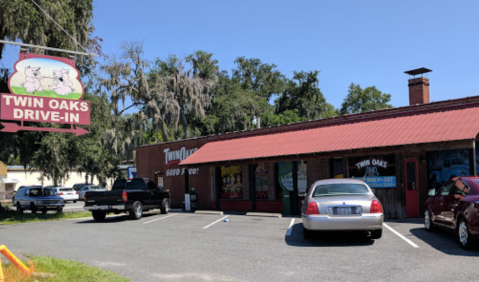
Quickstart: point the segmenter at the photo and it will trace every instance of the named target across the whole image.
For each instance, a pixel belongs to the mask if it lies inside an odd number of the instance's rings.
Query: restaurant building
[[[317,180],[331,178],[352,178],[361,179],[368,183],[382,204],[386,218],[404,218],[422,216],[422,207],[428,195],[428,191],[437,187],[452,177],[477,174],[476,138],[479,132],[479,96],[429,103],[429,79],[422,76],[431,70],[422,68],[407,72],[412,78],[408,80],[410,106],[402,107],[286,125],[195,138],[137,147],[136,161],[138,177],[149,177],[170,192],[173,206],[180,206],[184,200],[186,191],[194,187],[197,194],[198,208],[245,212],[279,212],[285,215],[299,214],[300,202],[298,192],[306,190]]]

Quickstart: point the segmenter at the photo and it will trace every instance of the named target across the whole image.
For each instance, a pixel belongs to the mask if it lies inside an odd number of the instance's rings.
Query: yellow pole
[[[1,253],[12,263],[18,268],[22,271],[28,274],[31,274],[31,272],[28,267],[25,266],[14,254],[9,251],[5,245],[1,245],[0,248],[0,253]]]
[[[0,259],[0,282],[5,282],[3,272],[1,260],[1,257]]]

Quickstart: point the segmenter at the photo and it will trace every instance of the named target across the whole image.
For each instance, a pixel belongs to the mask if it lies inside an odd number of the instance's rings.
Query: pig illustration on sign
[[[75,90],[72,88],[73,84],[70,80],[68,75],[70,70],[66,69],[61,69],[61,71],[55,70],[53,71],[54,77],[54,83],[53,85],[49,85],[49,89],[55,92],[56,94],[61,95],[66,95],[71,93]]]
[[[32,93],[33,95],[34,91],[37,91],[42,92],[43,90],[40,80],[44,78],[40,76],[42,74],[38,71],[42,68],[40,67],[33,67],[27,66],[25,67],[25,71],[24,73],[26,77],[26,81],[23,85],[23,86],[28,93]]]

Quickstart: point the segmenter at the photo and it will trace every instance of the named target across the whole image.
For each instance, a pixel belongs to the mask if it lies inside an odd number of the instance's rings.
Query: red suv
[[[424,220],[426,231],[432,231],[438,227],[457,232],[459,238],[459,242],[462,247],[466,249],[470,248],[475,240],[479,238],[479,177],[471,176],[455,177],[442,186],[436,191],[433,190],[434,195],[428,198],[425,204]]]

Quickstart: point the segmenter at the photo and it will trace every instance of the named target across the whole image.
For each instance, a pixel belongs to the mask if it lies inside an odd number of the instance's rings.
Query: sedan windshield
[[[312,197],[332,196],[345,195],[370,195],[369,189],[365,185],[359,184],[324,184],[316,186],[314,191]]]

